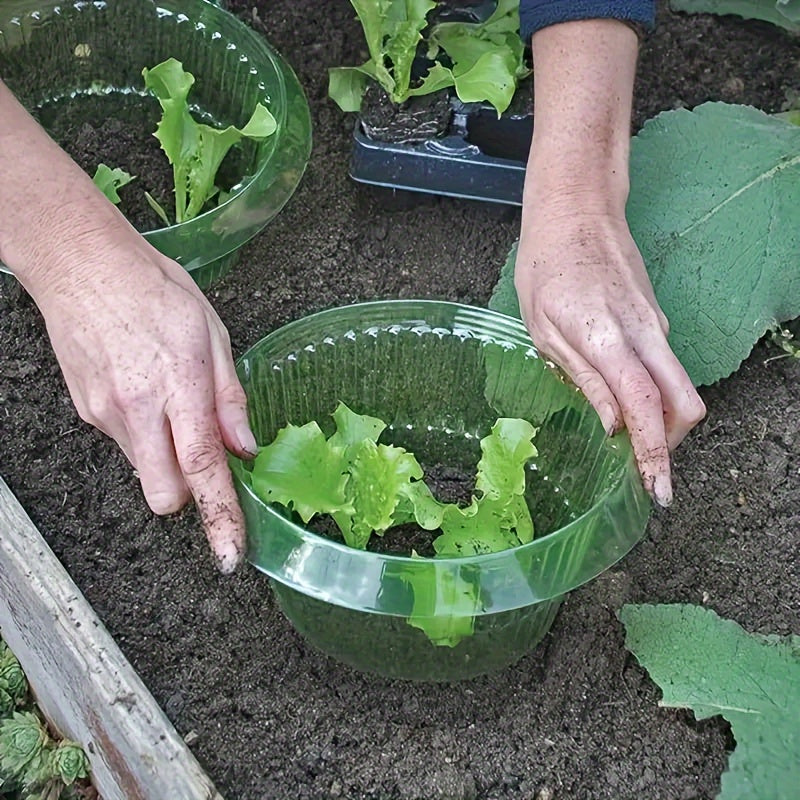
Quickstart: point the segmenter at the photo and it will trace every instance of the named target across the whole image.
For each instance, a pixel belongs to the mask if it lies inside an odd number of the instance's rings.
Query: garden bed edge
[[[185,800],[224,800],[37,529],[4,481],[0,476],[0,632],[25,671],[39,707],[59,733],[81,744],[90,760],[93,783],[104,800],[163,800],[170,797]]]

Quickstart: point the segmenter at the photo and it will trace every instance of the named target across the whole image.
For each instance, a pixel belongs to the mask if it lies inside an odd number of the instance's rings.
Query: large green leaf
[[[691,13],[713,13],[721,15],[729,14],[741,16],[746,19],[757,19],[769,22],[795,32],[800,31],[800,0],[670,0],[670,5],[673,10]]]
[[[488,304],[489,308],[496,311],[520,319],[521,315],[518,298],[514,284],[514,274],[515,264],[518,247],[517,241],[512,246],[501,269],[500,276],[494,288]]]
[[[779,12],[788,19],[793,22],[800,23],[800,0],[777,0],[776,7]]]
[[[670,344],[696,385],[711,383],[735,371],[758,340],[772,324],[800,316],[800,128],[746,106],[709,102],[692,111],[681,110],[666,112],[647,123],[631,144],[631,191],[628,207],[628,218],[632,233],[642,253],[659,302],[671,323]]]
[[[759,798],[774,800],[796,800],[800,784],[800,725],[797,718],[800,705],[800,636],[783,639],[749,634],[733,621],[722,619],[711,610],[692,605],[625,605],[618,614],[626,629],[626,644],[664,693],[660,705],[692,709],[699,719],[722,714],[731,724],[737,746],[729,761],[729,770],[723,774],[720,800],[753,800]]]
[[[670,345],[696,385],[711,384],[736,370],[760,337],[773,325],[800,316],[800,128],[747,106],[708,102],[693,111],[681,110],[665,112],[648,122],[633,140],[631,155],[631,192],[627,210],[629,225],[643,256],[659,302],[670,321]],[[519,317],[519,310],[513,286],[515,250],[511,252],[489,304],[492,309]]]

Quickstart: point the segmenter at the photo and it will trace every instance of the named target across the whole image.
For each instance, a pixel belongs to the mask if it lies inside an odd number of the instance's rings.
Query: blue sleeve
[[[553,24],[575,20],[598,18],[611,18],[643,26],[648,29],[653,27],[655,19],[655,0],[569,0],[520,0],[520,32],[524,42],[528,42],[531,35],[540,29]]]

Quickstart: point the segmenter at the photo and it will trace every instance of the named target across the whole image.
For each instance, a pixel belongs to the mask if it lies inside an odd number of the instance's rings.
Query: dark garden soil
[[[163,227],[163,222],[147,202],[144,192],[148,192],[170,215],[174,217],[174,204],[172,168],[153,133],[158,122],[160,109],[155,103],[146,125],[130,123],[115,116],[104,118],[99,115],[91,120],[77,118],[67,110],[59,115],[52,126],[41,120],[53,137],[89,175],[94,175],[99,164],[103,163],[112,169],[121,168],[135,179],[119,189],[119,207],[129,221],[141,232]]]
[[[766,362],[779,351],[762,343],[734,376],[703,390],[709,416],[675,454],[675,504],[653,517],[644,540],[615,568],[569,596],[541,647],[501,674],[449,686],[392,682],[355,673],[310,648],[283,618],[264,577],[249,567],[228,578],[216,574],[194,509],[161,520],[149,513],[132,470],[113,443],[80,421],[70,403],[38,312],[6,289],[0,297],[0,435],[3,475],[181,734],[194,732],[192,748],[228,800],[443,800],[706,800],[715,796],[733,744],[728,725],[718,717],[698,723],[689,712],[658,707],[660,691],[626,651],[616,612],[624,602],[688,602],[707,605],[752,631],[800,634],[800,397],[800,363],[788,358]],[[240,265],[208,293],[231,332],[236,354],[279,325],[322,308],[375,298],[427,297],[485,305],[519,225],[519,209],[422,196],[409,207],[392,210],[346,176],[354,122],[326,98],[327,67],[366,59],[352,8],[346,0],[320,4],[314,0],[259,0],[255,4],[272,43],[293,63],[309,97],[314,123],[314,152],[300,187],[282,214],[244,250]],[[661,110],[718,99],[779,110],[787,90],[800,90],[800,43],[763,24],[730,19],[684,17],[661,11],[658,31],[644,43],[636,99],[636,125]],[[235,8],[250,21],[252,0],[236,0]]]

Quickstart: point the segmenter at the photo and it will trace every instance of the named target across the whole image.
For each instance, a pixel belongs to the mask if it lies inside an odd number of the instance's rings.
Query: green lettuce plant
[[[437,557],[465,556],[496,552],[532,541],[535,530],[525,498],[525,464],[538,453],[532,442],[536,429],[526,420],[500,418],[482,441],[473,497],[467,507],[438,501],[423,479],[423,470],[415,456],[403,448],[378,442],[387,425],[378,418],[357,414],[340,402],[333,413],[336,431],[327,438],[316,421],[282,428],[271,443],[261,448],[250,469],[237,466],[237,474],[264,502],[275,502],[297,513],[305,524],[317,515],[330,515],[349,546],[364,549],[373,535],[383,536],[393,527],[413,522],[425,530],[441,532],[432,542]],[[404,576],[414,593],[414,607],[408,623],[423,630],[435,644],[453,646],[472,632],[478,589],[474,582],[416,574],[412,569]],[[450,598],[448,618],[437,619],[433,612],[445,596]]]
[[[490,102],[500,114],[509,107],[518,82],[531,72],[524,62],[524,45],[519,33],[519,0],[498,0],[495,10],[486,21],[478,23],[456,22],[442,22],[433,27],[429,41],[429,58],[448,58],[452,63],[452,68],[448,70],[457,95],[462,102]]]
[[[276,119],[264,105],[257,104],[249,121],[241,129],[231,126],[221,129],[197,122],[189,111],[188,95],[195,80],[192,74],[185,71],[181,63],[173,57],[150,69],[143,69],[145,85],[157,98],[163,113],[155,134],[173,169],[175,198],[175,222],[180,223],[192,219],[202,211],[206,203],[220,191],[215,185],[217,171],[228,151],[244,137],[259,140],[273,134],[277,127]],[[170,224],[167,212],[146,192],[147,200],[166,225]]]
[[[377,81],[395,104],[401,104],[410,98],[452,87],[463,102],[489,101],[499,114],[506,110],[513,96],[517,80],[529,73],[523,62],[524,48],[519,36],[519,0],[500,0],[491,16],[482,23],[448,22],[429,25],[428,16],[437,6],[436,0],[350,0],[361,22],[370,58],[358,67],[336,67],[329,70],[329,96],[345,111],[351,112],[360,110],[362,98],[369,81]],[[423,38],[425,52],[430,65],[426,73],[416,82],[412,81],[412,66]]]

